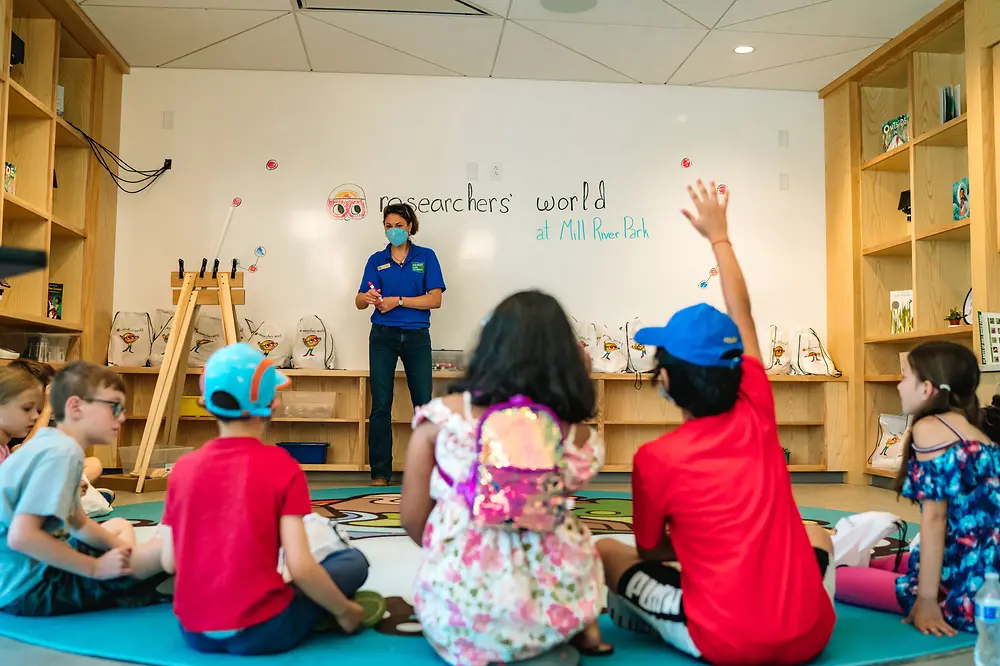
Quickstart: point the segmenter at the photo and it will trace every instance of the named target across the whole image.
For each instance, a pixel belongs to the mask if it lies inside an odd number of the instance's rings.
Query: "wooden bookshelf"
[[[902,411],[895,385],[901,377],[899,354],[925,341],[949,340],[979,352],[978,332],[972,323],[950,328],[944,318],[952,307],[961,310],[971,287],[975,310],[993,311],[1000,307],[1000,258],[998,254],[994,128],[994,54],[988,49],[1000,39],[1000,27],[982,19],[990,14],[1000,19],[994,0],[948,0],[821,91],[825,112],[829,349],[849,377],[847,414],[851,432],[850,482],[863,483],[871,476],[895,476],[868,466],[868,456],[877,444],[878,414]],[[892,334],[889,292],[912,289],[914,330]],[[901,147],[883,152],[881,125],[905,112],[909,117],[910,140]],[[940,88],[961,85],[961,107],[956,118],[941,122]],[[952,184],[969,177],[970,217],[953,219]],[[901,192],[910,190],[912,221],[898,207]]]
[[[371,399],[366,371],[327,370],[285,370],[293,383],[289,390],[337,392],[335,416],[328,418],[274,418],[269,433],[270,441],[322,441],[330,443],[325,464],[303,466],[308,471],[368,471],[367,434]],[[843,411],[847,396],[847,380],[828,377],[772,376],[781,443],[791,451],[790,472],[843,471],[844,450],[848,441],[846,422],[836,416]],[[594,373],[593,377],[599,398],[599,413],[592,423],[604,437],[607,449],[604,472],[631,472],[633,456],[638,447],[683,423],[677,408],[661,398],[647,378],[640,382],[633,374]],[[116,446],[139,446],[159,368],[115,368],[127,383],[127,417]],[[396,373],[392,418],[394,470],[403,471],[413,415],[404,374]],[[211,417],[185,417],[180,420],[175,446],[196,448],[215,436],[216,426]],[[443,395],[459,375],[453,372],[433,372],[434,395]],[[199,395],[199,368],[189,368],[185,380],[184,395]],[[95,451],[108,468],[119,464],[115,446]]]
[[[0,207],[0,229],[3,245],[45,250],[49,256],[47,269],[12,278],[0,302],[0,335],[5,346],[25,345],[31,334],[58,332],[73,336],[69,357],[104,362],[112,317],[113,267],[117,189],[111,177],[97,165],[86,138],[74,125],[112,149],[117,149],[120,123],[122,77],[129,67],[72,0],[0,0],[0,34],[4,35],[0,63],[0,101],[0,141],[5,162],[17,166],[13,192],[4,191]],[[62,320],[48,319],[47,300],[49,282],[63,284]],[[10,65],[11,31],[25,41],[24,63]],[[64,88],[64,115],[57,114],[58,86]]]

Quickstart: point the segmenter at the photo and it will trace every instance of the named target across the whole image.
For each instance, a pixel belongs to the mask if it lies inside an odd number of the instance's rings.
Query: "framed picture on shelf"
[[[969,191],[969,179],[966,177],[953,184],[953,218],[955,222],[968,218],[970,214]]]

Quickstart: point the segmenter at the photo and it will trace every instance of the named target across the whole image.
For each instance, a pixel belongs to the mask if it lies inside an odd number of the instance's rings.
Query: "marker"
[[[368,284],[371,290],[378,291],[375,287],[372,282],[369,281]],[[380,301],[383,300],[381,295],[379,293],[379,299]]]

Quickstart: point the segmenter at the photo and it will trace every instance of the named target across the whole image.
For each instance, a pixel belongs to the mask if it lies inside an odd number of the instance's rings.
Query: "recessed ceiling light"
[[[594,8],[597,4],[597,0],[541,0],[541,5],[546,9],[553,12],[564,13],[580,13]]]
[[[748,54],[754,52],[755,48],[751,46],[737,46],[734,50],[735,53],[740,54]]]

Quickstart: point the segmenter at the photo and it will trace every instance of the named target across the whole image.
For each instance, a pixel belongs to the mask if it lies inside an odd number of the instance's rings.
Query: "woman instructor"
[[[391,411],[393,400],[394,376],[398,358],[402,361],[413,407],[428,403],[432,396],[432,373],[430,327],[430,310],[440,308],[445,285],[440,265],[433,250],[416,245],[409,239],[418,232],[419,224],[415,211],[409,204],[389,204],[383,211],[383,223],[388,244],[384,249],[371,255],[367,262],[355,303],[359,311],[374,306],[369,343],[370,386],[372,401],[368,434],[369,461],[373,486],[387,486],[392,474],[392,440]]]

